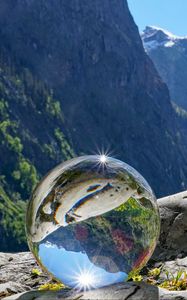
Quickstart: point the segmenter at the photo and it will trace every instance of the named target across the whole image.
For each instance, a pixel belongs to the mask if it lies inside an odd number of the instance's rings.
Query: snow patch
[[[169,41],[165,43],[164,46],[167,47],[171,47],[175,45],[174,41]]]

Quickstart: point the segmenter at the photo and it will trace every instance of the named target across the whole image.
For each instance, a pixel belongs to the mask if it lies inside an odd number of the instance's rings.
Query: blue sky
[[[146,25],[153,25],[161,27],[168,30],[174,34],[182,36],[187,36],[187,0],[127,0],[132,14],[137,25],[138,25],[140,32],[144,29]]]
[[[39,246],[39,253],[38,253],[41,262],[45,268],[57,278],[61,280],[65,284],[72,287],[78,284],[78,280],[80,276],[88,274],[94,278],[95,276],[95,283],[93,283],[93,287],[100,287],[111,284],[122,282],[127,279],[127,274],[124,272],[120,272],[112,273],[108,272],[103,268],[98,266],[90,261],[86,253],[80,252],[75,252],[66,250],[63,248],[58,248],[55,244],[45,243],[41,243]]]

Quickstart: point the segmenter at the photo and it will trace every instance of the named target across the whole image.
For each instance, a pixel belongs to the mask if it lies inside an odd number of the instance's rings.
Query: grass
[[[159,287],[167,289],[173,291],[178,291],[187,290],[187,272],[183,270],[179,270],[175,276],[173,274],[166,271],[167,279],[160,284]]]

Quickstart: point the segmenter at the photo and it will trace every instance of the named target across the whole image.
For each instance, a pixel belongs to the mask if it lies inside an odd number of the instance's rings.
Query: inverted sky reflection
[[[98,288],[103,286],[121,282],[127,279],[127,274],[124,272],[111,273],[99,267],[94,265],[89,259],[86,253],[68,251],[63,248],[59,248],[55,245],[48,242],[39,245],[39,256],[42,263],[46,268],[60,280],[65,284],[69,286],[74,287],[78,286],[78,278],[84,274],[88,274],[93,277],[92,288]]]

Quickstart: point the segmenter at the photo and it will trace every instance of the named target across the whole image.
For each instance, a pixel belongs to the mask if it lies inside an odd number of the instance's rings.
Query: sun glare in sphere
[[[89,274],[82,274],[80,275],[78,280],[81,285],[84,286],[88,286],[92,284],[93,282],[93,277]]]
[[[83,290],[89,289],[94,287],[95,280],[94,275],[90,272],[86,271],[82,271],[77,277],[77,287],[80,289],[85,289]]]
[[[105,164],[107,160],[107,156],[103,154],[104,155],[100,155],[100,162],[104,164]]]

